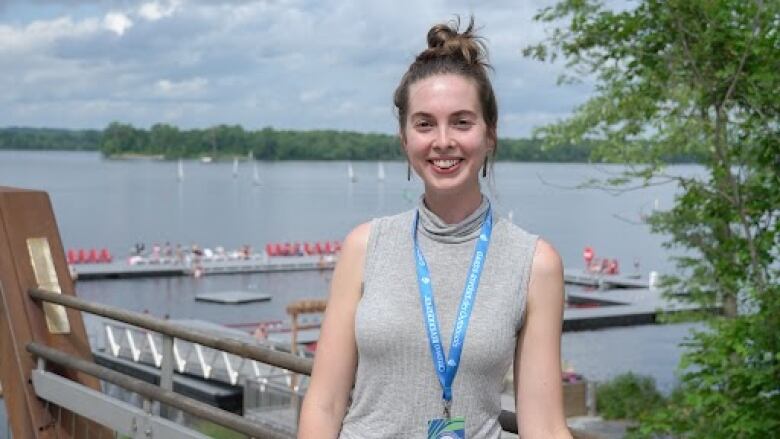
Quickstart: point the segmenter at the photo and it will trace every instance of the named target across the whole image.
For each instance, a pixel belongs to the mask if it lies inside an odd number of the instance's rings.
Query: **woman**
[[[496,218],[480,188],[479,175],[486,177],[497,146],[497,104],[488,76],[485,49],[473,31],[473,19],[461,34],[457,25],[435,25],[428,33],[428,48],[419,54],[402,79],[393,99],[398,112],[401,144],[410,166],[424,182],[425,192],[416,210],[358,225],[347,237],[334,275],[311,380],[301,414],[298,438],[370,438],[437,437],[499,438],[501,430],[498,420],[504,376],[513,362],[519,432],[522,438],[570,438],[563,413],[560,359],[560,342],[563,305],[563,278],[560,257],[548,243],[502,219]]]

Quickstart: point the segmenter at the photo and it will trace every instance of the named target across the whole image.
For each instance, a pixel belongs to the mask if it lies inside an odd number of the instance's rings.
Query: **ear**
[[[487,134],[490,145],[489,148],[491,152],[492,156],[496,154],[498,141],[497,137],[497,133],[495,128],[490,128]]]
[[[405,155],[406,155],[406,138],[403,130],[401,128],[398,133],[400,145]]]

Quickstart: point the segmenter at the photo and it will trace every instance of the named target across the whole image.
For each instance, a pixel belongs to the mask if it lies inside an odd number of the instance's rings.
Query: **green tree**
[[[755,0],[644,0],[623,4],[628,9],[612,11],[596,0],[565,0],[541,11],[535,18],[555,27],[546,40],[523,50],[525,55],[541,60],[564,59],[568,67],[563,82],[587,76],[595,80],[595,94],[566,120],[539,130],[547,145],[594,143],[593,159],[628,163],[625,173],[600,183],[624,188],[669,182],[680,188],[672,209],[654,214],[649,221],[653,231],[668,235],[667,247],[685,251],[677,260],[679,271],[665,282],[667,290],[688,293],[682,297],[705,308],[716,307],[723,312],[708,319],[707,329],[693,333],[681,363],[681,391],[669,407],[642,418],[640,437],[660,433],[689,438],[751,438],[778,437],[780,426],[780,232],[780,98],[780,2]],[[699,157],[703,166],[702,175],[674,175],[664,164],[673,157]]]
[[[156,124],[151,127],[149,135],[149,148],[154,151],[161,151],[167,158],[183,156],[181,136],[177,127],[165,124]]]
[[[100,143],[100,149],[103,154],[109,156],[126,153],[135,154],[147,154],[151,152],[148,147],[148,133],[143,130],[137,129],[128,124],[123,124],[116,122],[112,122],[104,131]]]

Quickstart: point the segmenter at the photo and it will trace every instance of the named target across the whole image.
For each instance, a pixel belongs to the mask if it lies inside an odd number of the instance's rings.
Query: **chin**
[[[431,179],[425,182],[425,186],[426,192],[434,193],[444,195],[454,195],[467,193],[471,191],[476,187],[476,190],[481,190],[478,181],[474,182],[458,181],[453,180],[447,181],[443,181],[439,178],[435,179]]]

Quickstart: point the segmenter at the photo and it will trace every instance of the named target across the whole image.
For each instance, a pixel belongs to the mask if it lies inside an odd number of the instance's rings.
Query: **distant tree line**
[[[102,130],[75,130],[44,128],[32,128],[13,127],[0,129],[0,149],[61,150],[98,150],[103,132]]]
[[[252,156],[259,160],[404,160],[397,135],[325,130],[302,131],[278,130],[268,127],[255,131],[246,130],[238,125],[220,125],[204,129],[182,130],[170,124],[155,124],[149,130],[113,121],[105,130],[72,130],[41,128],[10,128],[0,129],[0,149],[98,150],[106,157],[141,156],[160,156],[169,159],[210,156],[216,159],[237,156]],[[540,139],[509,139],[499,139],[498,160],[536,162],[588,162],[594,147],[589,143],[569,144],[547,149],[543,148]],[[667,159],[672,162],[695,162],[696,156],[681,154]]]
[[[392,160],[401,158],[398,140],[393,136],[381,134],[370,134],[329,130],[301,131],[276,130],[269,127],[256,131],[248,131],[237,125],[221,125],[205,129],[181,130],[173,125],[155,124],[148,130],[114,122],[104,130],[100,149],[106,156],[133,155],[161,155],[167,158],[189,158],[207,155],[215,158],[252,155],[256,160]]]
[[[194,157],[206,155],[214,157],[246,156],[251,153],[254,158],[262,160],[403,160],[403,156],[397,135],[350,132],[330,130],[302,131],[277,130],[267,127],[257,131],[248,131],[237,125],[221,125],[205,129],[181,130],[168,124],[157,124],[147,130],[120,123],[111,123],[104,132],[99,149],[107,156],[127,155],[161,155],[167,158]],[[541,142],[533,139],[500,139],[498,159],[524,161],[579,162],[588,160],[591,148],[587,146],[572,146],[546,151],[541,150]]]

